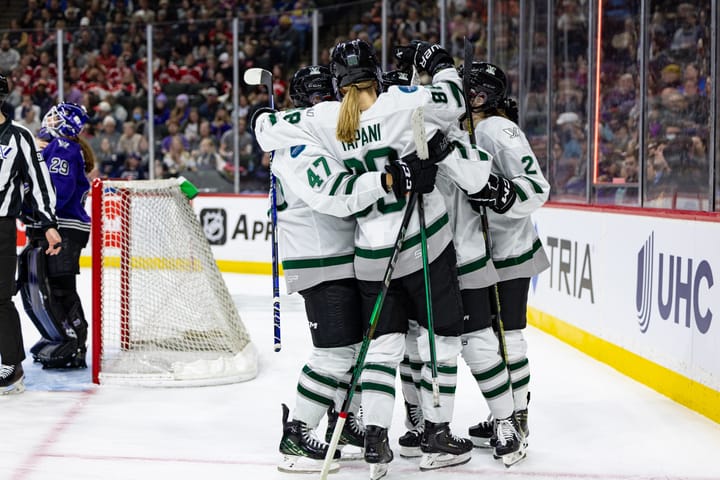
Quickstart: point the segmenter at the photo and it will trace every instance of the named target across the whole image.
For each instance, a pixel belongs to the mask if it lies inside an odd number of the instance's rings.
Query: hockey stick
[[[433,403],[434,407],[440,407],[439,395],[438,374],[434,333],[434,324],[432,306],[432,300],[430,278],[430,272],[427,247],[427,236],[423,194],[419,194],[417,202],[418,204],[419,222],[421,238],[421,252],[422,256],[425,291],[428,325],[428,334],[432,380]],[[414,141],[416,148],[416,152],[421,161],[425,161],[429,159],[429,155],[424,120],[424,112],[422,107],[418,107],[413,112],[411,120]]]
[[[378,295],[370,318],[368,330],[363,339],[351,376],[349,386],[340,410],[324,461],[320,476],[321,480],[326,480],[330,469],[334,454],[346,421],[354,392],[364,365],[370,342],[374,336],[378,321],[392,277],[405,237],[419,193],[411,192],[408,202],[392,252],[382,280],[382,287]]]
[[[465,102],[466,116],[466,123],[472,144],[476,144],[475,132],[471,106],[469,101],[470,79],[474,50],[472,43],[465,36],[464,41],[463,85]],[[489,291],[491,303],[496,309],[496,314],[492,320],[493,327],[497,334],[499,342],[499,353],[505,363],[507,369],[508,361],[504,327],[501,315],[501,311],[499,290],[496,282]],[[490,262],[492,262],[492,244],[489,229],[486,206],[481,206],[481,225],[486,251]]]
[[[281,349],[280,310],[279,289],[278,241],[277,236],[277,209],[276,178],[270,168],[270,184],[271,216],[272,232],[271,230],[272,266],[273,298],[274,351],[278,353]],[[250,68],[244,72],[244,80],[247,85],[264,85],[268,91],[270,108],[275,109],[274,101],[272,73],[267,70],[260,68]],[[274,150],[271,154],[271,165],[274,158]]]

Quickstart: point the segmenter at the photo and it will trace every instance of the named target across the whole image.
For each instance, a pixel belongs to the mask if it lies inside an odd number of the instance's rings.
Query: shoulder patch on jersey
[[[406,93],[410,93],[414,92],[418,90],[418,87],[413,85],[414,86],[398,86],[398,89],[403,92]]]
[[[58,145],[62,148],[68,148],[69,146],[69,142],[65,140],[61,139],[58,139]]]
[[[290,152],[292,158],[295,158],[299,156],[306,147],[305,145],[297,145],[299,146],[295,146],[291,147]]]
[[[510,138],[514,138],[519,137],[519,131],[518,127],[513,127],[511,128],[507,128],[503,129],[503,133],[504,131],[509,137]]]

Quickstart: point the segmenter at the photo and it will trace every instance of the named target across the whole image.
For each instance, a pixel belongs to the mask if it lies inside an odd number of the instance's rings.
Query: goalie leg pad
[[[51,342],[62,342],[65,338],[58,322],[56,322],[50,305],[51,291],[46,271],[46,259],[43,249],[39,247],[32,248],[29,244],[21,253],[18,258],[18,283],[24,308],[28,316],[41,334],[43,338]]]

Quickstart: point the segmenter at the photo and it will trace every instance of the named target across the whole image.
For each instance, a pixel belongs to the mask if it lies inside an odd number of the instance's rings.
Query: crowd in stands
[[[154,153],[156,178],[174,176],[188,171],[213,172],[231,182],[234,175],[240,175],[241,191],[266,191],[269,180],[269,156],[261,152],[247,126],[254,110],[268,103],[268,94],[260,87],[239,86],[238,128],[240,165],[237,172],[233,165],[232,50],[232,18],[239,18],[240,79],[244,70],[255,66],[273,71],[273,92],[279,107],[291,107],[287,84],[297,67],[310,61],[311,10],[319,6],[308,0],[287,1],[257,0],[28,0],[25,9],[0,38],[0,72],[9,77],[12,92],[5,107],[14,109],[14,118],[36,132],[45,113],[58,99],[57,29],[63,29],[63,100],[85,105],[92,118],[84,133],[99,157],[99,175],[108,178],[147,179],[151,149]],[[432,0],[391,2],[390,40],[394,45],[416,39],[439,41],[438,4]],[[348,19],[347,33],[328,40],[332,43],[350,38],[362,38],[380,47],[381,1],[360,1],[356,9],[364,13]],[[153,24],[153,86],[147,86],[146,24]],[[146,110],[148,90],[155,98],[152,119]],[[320,63],[328,63],[330,46],[322,47]],[[477,19],[467,27],[478,35],[482,25]],[[324,10],[333,20],[343,10]],[[154,145],[149,145],[149,128],[153,128]],[[459,29],[462,16],[454,19]]]
[[[600,74],[599,119],[597,130],[598,163],[596,172],[592,172],[598,202],[637,204],[640,157],[644,153],[646,158],[645,184],[646,206],[658,200],[661,207],[663,198],[679,195],[707,195],[709,154],[706,147],[710,132],[710,51],[710,2],[699,1],[679,3],[667,1],[653,2],[652,19],[648,27],[650,40],[647,77],[647,123],[646,152],[640,151],[639,125],[641,88],[640,61],[640,7],[638,2],[610,1],[604,8]],[[588,19],[580,0],[564,0],[556,17],[556,61],[560,67],[553,107],[558,114],[555,119],[553,188],[555,192],[584,196],[586,187],[587,105],[588,79],[586,66]]]
[[[29,0],[22,14],[0,38],[0,72],[8,75],[14,90],[6,103],[14,109],[14,118],[36,131],[44,114],[57,100],[56,29],[63,28],[64,100],[84,104],[93,117],[86,134],[101,159],[101,176],[127,178],[147,178],[149,150],[154,149],[157,177],[176,175],[186,171],[213,172],[231,182],[234,175],[240,175],[242,190],[267,190],[269,157],[260,150],[247,126],[254,110],[269,102],[264,88],[239,84],[239,172],[233,167],[232,48],[232,18],[239,18],[240,79],[246,68],[259,67],[273,71],[275,100],[280,108],[291,106],[287,84],[297,67],[310,61],[311,9],[320,8],[327,26],[338,23],[343,8],[330,9],[328,2],[255,0]],[[555,6],[555,87],[550,108],[544,105],[547,37],[542,27],[535,31],[530,51],[532,79],[523,114],[528,135],[544,169],[548,164],[554,193],[584,196],[589,174],[601,197],[606,184],[608,201],[624,203],[636,201],[640,153],[638,133],[640,87],[639,56],[640,14],[638,1],[609,0],[603,11],[598,137],[598,164],[595,172],[587,172],[588,116],[588,12],[586,0],[559,0]],[[708,2],[680,3],[656,0],[649,27],[648,122],[646,189],[649,198],[662,196],[672,189],[706,189],[708,181],[698,179],[707,172],[709,123],[709,68],[710,14]],[[387,42],[391,45],[405,44],[415,39],[439,42],[439,2],[428,0],[400,0],[389,3],[391,11]],[[487,49],[485,1],[448,1],[448,50],[461,62],[465,36],[475,44],[476,59],[481,59]],[[330,46],[339,41],[360,37],[381,49],[381,1],[357,1],[356,16],[346,15],[347,28],[321,46],[319,63],[328,63]],[[513,88],[517,88],[519,22],[508,21],[496,33],[495,43],[503,45],[503,64]],[[153,85],[148,89],[145,24],[153,23]],[[519,1],[509,0],[495,13],[511,20],[518,15]],[[549,110],[553,124],[551,158],[547,160],[545,119]],[[154,116],[147,119],[147,90],[154,97]],[[155,145],[148,145],[148,128],[153,128]]]

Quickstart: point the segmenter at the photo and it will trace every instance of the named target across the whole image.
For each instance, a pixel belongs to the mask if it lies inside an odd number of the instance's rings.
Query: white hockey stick
[[[429,259],[427,249],[427,241],[423,195],[419,194],[417,199],[420,226],[421,240],[421,249],[423,265],[428,325],[428,333],[432,379],[433,404],[435,408],[440,406],[439,395],[438,375],[434,333],[434,323],[432,309],[432,298],[430,282]],[[416,152],[421,161],[427,161],[429,158],[429,152],[425,127],[424,114],[423,107],[419,107],[414,110],[411,118],[411,122],[414,142],[416,147]]]
[[[280,311],[279,288],[278,244],[277,233],[277,208],[276,179],[271,169],[270,174],[271,219],[272,227],[271,237],[272,251],[273,308],[274,342],[274,352],[280,352],[281,346]],[[251,68],[245,71],[243,79],[247,85],[264,85],[268,92],[270,104],[270,108],[274,108],[274,101],[272,73],[267,70],[260,68]],[[271,165],[274,158],[274,151],[271,154]]]

